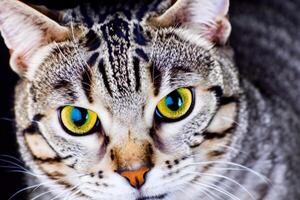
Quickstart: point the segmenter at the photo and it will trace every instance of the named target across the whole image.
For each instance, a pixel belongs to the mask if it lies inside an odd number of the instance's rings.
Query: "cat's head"
[[[19,74],[22,80],[16,91],[16,104],[15,108],[19,141],[23,159],[42,181],[57,180],[46,185],[53,193],[98,199],[174,199],[183,197],[194,199],[206,190],[203,183],[208,184],[218,178],[206,175],[217,170],[220,161],[230,154],[230,145],[234,136],[234,121],[237,116],[239,85],[230,49],[225,45],[230,32],[230,25],[226,16],[228,11],[229,0],[182,0],[166,2],[159,5],[157,11],[146,13],[142,18],[135,9],[129,16],[120,12],[111,13],[100,24],[86,25],[71,22],[61,25],[32,8],[18,1],[2,0],[0,4],[0,31],[11,54],[10,63],[13,70]],[[89,8],[78,9],[86,20],[93,20],[93,16],[88,16]],[[46,9],[40,9],[46,14]]]

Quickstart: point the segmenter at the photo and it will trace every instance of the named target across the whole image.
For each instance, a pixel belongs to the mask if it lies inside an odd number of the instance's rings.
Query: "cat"
[[[299,143],[293,135],[299,129],[298,118],[281,105],[280,101],[275,104],[267,99],[244,77],[240,76],[234,61],[234,54],[227,42],[231,31],[231,25],[228,18],[229,0],[173,0],[106,2],[96,1],[82,4],[75,8],[53,13],[44,7],[30,5],[14,0],[0,0],[0,31],[11,54],[10,67],[22,78],[15,89],[15,112],[18,144],[21,157],[29,168],[27,179],[28,186],[37,189],[30,193],[28,199],[72,199],[123,200],[231,199],[235,200],[257,199],[262,200],[297,199],[299,183],[295,167],[299,161],[291,158]]]

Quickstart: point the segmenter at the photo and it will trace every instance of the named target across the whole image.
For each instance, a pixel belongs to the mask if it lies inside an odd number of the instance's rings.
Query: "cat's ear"
[[[191,29],[212,42],[216,44],[222,45],[226,43],[230,34],[231,30],[231,26],[228,20],[227,16],[229,8],[229,0],[176,0],[169,9],[159,16],[153,18],[149,21],[155,26],[160,27],[176,27],[181,26],[186,28]]]
[[[15,0],[0,0],[0,31],[6,45],[10,51],[11,55],[10,64],[13,70],[17,72],[20,76],[24,76],[24,75],[30,66],[30,64],[35,53],[39,51],[40,48],[54,41],[61,41],[65,39],[68,35],[68,28],[61,26],[57,23],[31,7],[19,1]]]

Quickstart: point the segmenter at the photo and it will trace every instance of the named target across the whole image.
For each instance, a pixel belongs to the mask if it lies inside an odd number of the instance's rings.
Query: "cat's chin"
[[[135,195],[128,195],[128,196],[124,194],[120,199],[120,196],[117,197],[109,196],[109,198],[104,198],[102,197],[98,198],[94,196],[95,197],[90,197],[79,199],[82,200],[90,200],[90,198],[95,199],[100,199],[98,200],[102,199],[119,200],[172,200],[170,199],[175,200],[174,198],[170,198],[169,194],[168,193],[158,194],[153,195],[149,194],[138,193]]]
[[[151,196],[140,194],[141,195],[136,198],[138,200],[147,200],[145,199],[150,200],[161,200],[166,199],[167,195],[167,193],[165,193],[163,194]]]

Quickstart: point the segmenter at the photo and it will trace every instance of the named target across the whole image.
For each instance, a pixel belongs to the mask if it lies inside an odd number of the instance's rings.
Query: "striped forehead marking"
[[[128,90],[131,84],[129,78],[129,66],[128,64],[130,43],[131,37],[130,39],[129,23],[122,18],[118,13],[116,16],[101,27],[101,30],[103,35],[103,39],[106,43],[107,48],[108,52],[108,62],[111,67],[113,72],[112,76],[113,80],[112,81],[116,84],[118,89],[120,93],[123,93],[125,89]]]
[[[100,74],[107,91],[111,97],[115,96],[115,97],[126,94],[132,94],[134,91],[139,92],[141,85],[141,66],[142,61],[148,62],[149,58],[141,44],[147,45],[150,39],[145,36],[141,27],[139,27],[137,32],[137,24],[133,23],[120,14],[117,14],[104,24],[88,32],[85,37],[84,44],[89,52],[91,50],[91,55],[87,60],[88,66],[92,67],[97,65]],[[85,86],[84,89],[87,95],[91,93]],[[83,80],[87,80],[86,76],[83,76]],[[95,45],[99,48],[94,49]],[[88,96],[91,101],[90,94],[89,96]]]
[[[144,48],[149,44],[150,38],[150,34],[146,32],[139,23],[147,13],[156,10],[161,1],[160,0],[150,1],[146,3],[135,3],[131,2],[132,6],[126,3],[120,3],[120,5],[99,5],[99,3],[93,3],[81,5],[78,10],[73,12],[72,15],[74,21],[83,21],[89,29],[84,39],[85,43],[84,44],[88,51],[93,51],[87,62],[89,66],[97,66],[105,87],[111,97],[118,97],[139,92],[142,84],[141,78],[143,71],[140,66],[145,62],[149,62],[149,58]],[[91,93],[91,88],[86,86],[86,82],[82,84],[85,85],[84,90],[87,95],[89,100],[92,102]],[[83,81],[87,82],[87,73],[83,73],[82,77]]]

